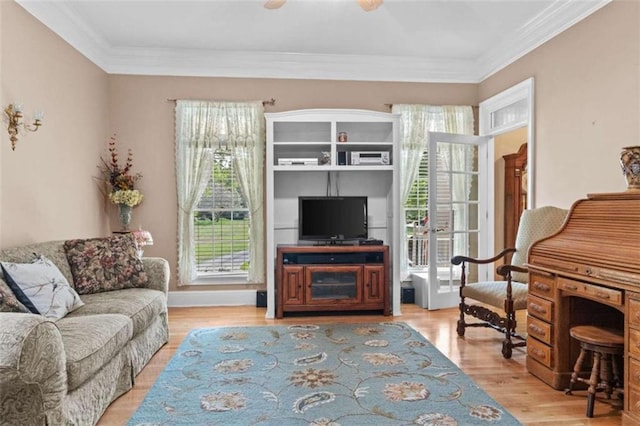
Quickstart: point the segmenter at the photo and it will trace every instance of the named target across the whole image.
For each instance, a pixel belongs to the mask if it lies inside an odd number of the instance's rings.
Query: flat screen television
[[[304,196],[299,198],[299,216],[299,240],[310,241],[315,241],[327,243],[350,240],[368,239],[368,221],[367,196],[321,197]]]

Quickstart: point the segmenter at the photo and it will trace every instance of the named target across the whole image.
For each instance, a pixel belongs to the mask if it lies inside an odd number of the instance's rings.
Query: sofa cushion
[[[70,312],[80,307],[83,303],[76,292],[69,284],[57,267],[48,259],[44,256],[39,256],[30,263],[0,262],[5,280],[19,301],[32,312],[53,319],[60,319]]]
[[[67,259],[65,250],[63,246],[64,242],[58,240],[31,244],[23,246],[8,248],[0,251],[0,260],[7,262],[22,263],[27,263],[33,261],[33,259],[43,254],[54,263],[65,277],[69,283],[73,286],[73,279]]]
[[[0,312],[18,312],[25,313],[30,312],[23,304],[19,302],[6,282],[2,279],[0,279]]]
[[[73,277],[76,290],[80,294],[89,294],[120,289],[144,286],[148,282],[148,278],[144,270],[142,262],[137,255],[135,240],[133,234],[121,234],[106,238],[78,239],[65,241],[64,246]]]
[[[62,336],[66,358],[68,387],[69,392],[77,388],[96,373],[123,349],[132,337],[133,326],[131,319],[124,315],[112,314],[104,314],[102,315],[90,315],[79,317],[65,317],[56,322]]]
[[[68,316],[76,317],[99,314],[121,314],[126,316],[133,321],[133,336],[137,335],[145,329],[161,314],[166,312],[166,295],[161,291],[143,288],[133,288],[107,292],[83,295],[84,306],[70,314]]]

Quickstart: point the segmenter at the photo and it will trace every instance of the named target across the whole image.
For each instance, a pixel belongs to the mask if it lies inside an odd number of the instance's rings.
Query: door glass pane
[[[436,259],[438,267],[449,267],[451,256],[458,255],[469,255],[469,232],[477,233],[478,215],[478,146],[474,145],[450,143],[437,143],[438,158],[437,167],[437,197],[436,204],[437,220],[435,227],[437,238],[437,254]]]

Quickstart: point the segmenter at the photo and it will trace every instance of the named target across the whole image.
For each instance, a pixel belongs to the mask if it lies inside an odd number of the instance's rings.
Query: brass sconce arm
[[[7,130],[10,137],[12,148],[14,150],[18,140],[17,136],[21,129],[28,131],[35,132],[42,124],[42,114],[37,112],[34,115],[34,122],[30,125],[21,121],[23,118],[22,109],[19,104],[9,104],[4,110],[6,116],[8,121],[8,125]]]

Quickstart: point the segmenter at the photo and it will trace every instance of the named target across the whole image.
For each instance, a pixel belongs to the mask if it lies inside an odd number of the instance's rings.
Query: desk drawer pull
[[[543,351],[536,348],[531,348],[531,352],[534,353],[532,354],[540,358],[544,358],[545,354]]]
[[[575,285],[566,284],[564,285],[565,289],[569,290],[574,291],[578,290],[578,287]]]
[[[598,298],[605,299],[610,299],[610,294],[602,292],[597,292],[596,295]]]
[[[534,303],[530,303],[529,308],[530,306],[530,309],[536,312],[541,314],[545,314],[547,312],[545,308],[539,305]]]
[[[536,281],[534,283],[534,288],[537,290],[545,292],[549,292],[551,288],[546,284]]]
[[[534,324],[529,324],[529,329],[532,333],[537,334],[544,334],[544,330],[540,327]]]

